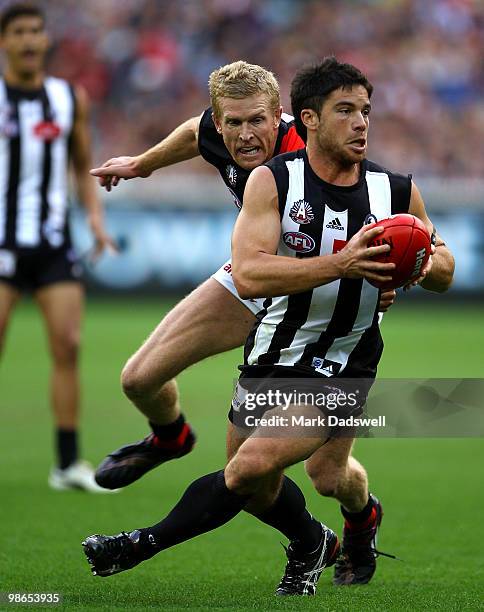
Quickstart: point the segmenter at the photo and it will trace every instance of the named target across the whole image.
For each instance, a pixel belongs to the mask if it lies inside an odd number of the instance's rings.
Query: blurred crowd
[[[294,71],[304,63],[329,54],[358,65],[375,85],[370,143],[370,158],[394,170],[408,170],[419,176],[455,176],[482,177],[484,166],[484,2],[480,0],[86,0],[51,0],[44,2],[53,43],[49,64],[51,72],[85,86],[93,102],[95,157],[97,163],[113,155],[134,154],[159,141],[182,121],[208,107],[207,81],[210,71],[219,66],[240,58],[272,69],[280,81],[285,110],[290,112],[288,90]]]

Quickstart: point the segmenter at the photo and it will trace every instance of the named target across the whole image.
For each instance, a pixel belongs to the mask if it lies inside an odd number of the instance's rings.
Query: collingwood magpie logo
[[[228,165],[226,168],[226,174],[229,181],[231,185],[235,185],[237,181],[237,173],[236,168],[232,165]]]
[[[301,224],[308,224],[314,219],[314,215],[311,207],[309,203],[304,200],[299,200],[292,205],[289,214],[290,218],[296,223]]]
[[[373,223],[377,223],[377,218],[373,213],[372,215],[371,213],[367,215],[364,221],[364,225],[369,225]]]
[[[337,217],[328,222],[327,226],[326,224],[326,228],[340,230],[344,230],[344,228],[341,223],[339,219]]]

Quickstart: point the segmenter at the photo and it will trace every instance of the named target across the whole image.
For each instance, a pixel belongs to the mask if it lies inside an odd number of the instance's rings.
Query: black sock
[[[180,414],[178,418],[172,423],[165,425],[159,425],[150,421],[149,420],[149,424],[153,432],[159,440],[171,440],[175,439],[179,436],[183,429],[185,422],[184,414]]]
[[[297,547],[304,551],[311,552],[315,550],[320,542],[321,534],[321,524],[315,519],[311,515],[306,508],[306,502],[303,493],[296,483],[285,475],[279,495],[273,505],[267,510],[260,514],[255,515],[258,519],[280,531],[292,542],[297,542]]]
[[[142,555],[152,556],[158,552],[221,526],[236,516],[246,504],[249,496],[241,496],[229,490],[225,485],[224,471],[222,470],[204,476],[193,482],[187,489],[180,500],[167,516],[159,523],[150,527],[139,530],[141,534],[139,541],[140,551]]]
[[[56,446],[58,461],[58,467],[61,469],[65,469],[78,460],[78,437],[77,430],[69,430],[58,428],[56,431]]]
[[[341,512],[345,519],[351,523],[363,523],[367,521],[370,517],[374,505],[371,496],[369,496],[368,501],[364,508],[358,512],[352,513],[348,511],[341,505]]]

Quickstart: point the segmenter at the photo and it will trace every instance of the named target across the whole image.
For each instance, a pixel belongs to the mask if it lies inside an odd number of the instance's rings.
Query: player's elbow
[[[239,297],[244,300],[259,297],[257,294],[256,284],[248,279],[238,276],[236,277],[234,274],[234,284],[237,290]]]
[[[233,262],[232,272],[234,284],[241,299],[250,299],[259,297],[258,292],[259,287],[251,272],[252,269],[250,265],[246,263],[242,264],[237,264]]]

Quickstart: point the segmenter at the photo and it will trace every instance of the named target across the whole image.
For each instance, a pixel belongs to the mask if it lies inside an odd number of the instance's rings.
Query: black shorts
[[[328,423],[328,417],[344,419],[360,417],[375,377],[368,378],[358,377],[349,378],[339,377],[327,377],[308,367],[288,366],[240,366],[241,371],[228,416],[229,420],[238,428],[250,430],[250,425],[257,419],[263,418],[265,413],[284,405],[302,406],[304,415],[304,406],[308,406],[308,413],[314,417],[315,410],[325,417]],[[338,430],[337,426],[332,431]],[[279,412],[282,416],[285,412]]]
[[[68,281],[80,282],[82,275],[82,267],[71,247],[62,247],[58,249],[38,249],[12,250],[0,248],[0,282],[4,282],[21,291],[35,291],[51,284]]]

